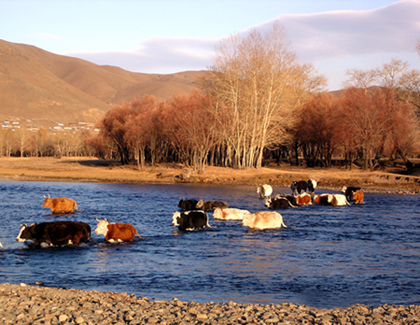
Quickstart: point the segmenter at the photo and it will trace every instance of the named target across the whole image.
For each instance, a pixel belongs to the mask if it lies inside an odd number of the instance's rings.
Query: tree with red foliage
[[[401,157],[406,166],[407,170],[409,170],[414,167],[412,163],[407,156],[415,150],[417,150],[420,143],[420,137],[419,120],[416,114],[416,108],[406,102],[398,101],[397,96],[394,91],[390,91],[387,93],[388,103],[392,112],[392,122],[389,130],[387,139],[391,146],[392,153],[395,153]]]
[[[209,96],[205,96],[202,92],[195,91],[189,96],[183,95],[175,96],[169,103],[169,109],[171,120],[168,120],[166,129],[168,138],[170,138],[174,146],[183,151],[184,156],[189,158],[190,163],[196,168],[202,171],[205,167],[209,152],[214,146],[217,141],[215,134],[215,120],[210,108],[212,104]]]
[[[132,150],[137,164],[138,168],[143,168],[145,164],[145,151],[148,147],[153,153],[159,128],[156,124],[156,119],[154,118],[158,111],[160,103],[153,95],[146,95],[141,98],[135,100],[130,103],[135,115],[126,123],[127,131],[125,134],[125,140]],[[155,157],[152,152],[152,157]]]
[[[337,107],[337,99],[331,95],[326,93],[312,95],[305,104],[300,107],[298,114],[300,117],[300,121],[296,130],[296,139],[302,150],[304,158],[308,167],[312,167],[319,165],[329,167],[331,166],[331,160],[334,152],[342,143],[342,134],[343,130],[340,124],[339,117],[340,119],[339,111]]]
[[[352,142],[363,151],[364,161],[364,168],[373,170],[374,165],[373,161],[380,149],[384,148],[385,141],[393,124],[393,113],[392,106],[385,92],[380,89],[376,91],[367,92],[363,89],[351,88],[347,90],[343,103],[342,120],[346,138],[348,143]]]
[[[106,140],[111,142],[116,145],[118,152],[120,156],[121,164],[128,164],[130,151],[126,140],[127,124],[135,115],[135,113],[130,103],[125,102],[119,106],[115,106],[109,110],[99,124],[100,131],[101,136]]]

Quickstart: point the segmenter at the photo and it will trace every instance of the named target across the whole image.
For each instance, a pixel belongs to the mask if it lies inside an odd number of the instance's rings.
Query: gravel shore
[[[205,303],[183,302],[175,298],[170,301],[149,301],[149,299],[123,293],[106,293],[95,291],[88,291],[69,289],[62,289],[25,285],[27,284],[14,285],[6,283],[0,285],[0,324],[134,324],[309,324],[341,324],[345,325],[380,324],[420,324],[420,306],[411,306],[383,305],[373,309],[364,305],[357,304],[345,309],[318,309],[292,303],[272,304],[240,304],[232,302],[226,303]]]

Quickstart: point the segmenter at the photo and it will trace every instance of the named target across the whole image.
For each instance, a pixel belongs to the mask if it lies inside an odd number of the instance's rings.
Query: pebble
[[[170,301],[150,301],[149,299],[123,293],[104,292],[31,286],[31,285],[16,285],[5,283],[0,285],[0,324],[84,324],[91,325],[114,324],[118,325],[157,324],[178,324],[182,325],[197,324],[223,325],[228,324],[306,324],[310,325],[321,324],[378,324],[409,325],[420,324],[420,306],[415,305],[405,306],[387,304],[374,308],[359,304],[346,308],[320,309],[291,303],[273,304],[244,304],[232,302],[224,303],[205,303],[183,302],[176,298]]]

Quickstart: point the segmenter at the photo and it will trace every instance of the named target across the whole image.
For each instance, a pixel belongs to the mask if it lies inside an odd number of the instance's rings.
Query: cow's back
[[[49,199],[48,204],[44,204],[44,207],[48,207],[55,213],[67,213],[74,212],[74,211],[77,206],[77,204],[75,200],[63,197],[57,197],[59,198]]]
[[[250,211],[233,208],[216,208],[213,215],[213,218],[217,219],[226,220],[241,220],[243,219],[245,214],[250,213],[248,212]]]
[[[189,212],[182,213],[180,217],[180,220],[178,228],[179,230],[200,229],[204,228],[209,226],[208,221],[208,216],[206,212],[204,211],[187,211]]]
[[[192,210],[196,209],[196,206],[198,202],[198,200],[192,199],[187,200],[183,199],[181,199],[178,204],[178,207],[182,210],[186,211],[188,210]]]
[[[136,231],[135,227],[133,225],[126,223],[112,223],[108,225],[108,232],[106,238],[107,240],[112,239],[116,241],[120,240],[123,241],[133,241],[135,237]]]
[[[282,216],[278,213],[276,212],[263,211],[255,213],[250,216],[249,215],[249,220],[246,225],[250,227],[250,228],[261,229],[267,229],[280,228],[283,224],[283,220]]]

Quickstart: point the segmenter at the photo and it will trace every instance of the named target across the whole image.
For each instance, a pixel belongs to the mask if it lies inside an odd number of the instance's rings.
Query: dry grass
[[[0,180],[24,180],[78,182],[140,183],[162,183],[166,184],[184,182],[189,183],[259,185],[265,183],[280,187],[289,187],[292,181],[303,179],[314,179],[318,181],[320,189],[338,189],[345,185],[358,185],[369,191],[386,191],[406,193],[420,193],[420,178],[416,176],[407,176],[389,171],[377,171],[373,172],[360,170],[350,170],[342,168],[325,169],[321,168],[310,168],[292,167],[288,165],[267,167],[259,169],[249,169],[241,170],[218,167],[207,167],[205,172],[200,173],[177,164],[163,164],[153,167],[149,166],[140,171],[133,166],[120,166],[118,162],[112,162],[85,157],[69,158],[4,158],[0,159]]]

